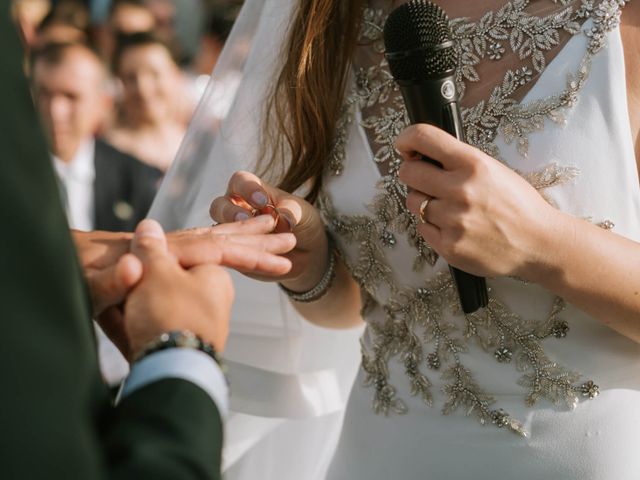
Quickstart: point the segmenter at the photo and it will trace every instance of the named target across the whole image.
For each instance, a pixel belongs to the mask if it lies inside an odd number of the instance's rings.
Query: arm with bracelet
[[[213,200],[210,211],[213,220],[219,223],[229,223],[248,218],[252,215],[273,215],[277,220],[275,232],[292,232],[296,238],[296,247],[286,256],[291,260],[292,269],[282,276],[266,278],[256,273],[248,275],[261,280],[277,280],[281,288],[289,297],[297,311],[313,324],[328,328],[351,328],[362,324],[360,313],[361,304],[359,288],[340,256],[336,255],[337,247],[328,232],[318,210],[307,200],[297,195],[288,193],[265,182],[252,173],[240,171],[234,174],[229,181],[227,194]]]

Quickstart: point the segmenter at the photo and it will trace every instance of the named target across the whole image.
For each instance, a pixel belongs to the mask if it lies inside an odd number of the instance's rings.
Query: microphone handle
[[[443,129],[461,141],[465,141],[461,113],[457,102],[458,94],[454,76],[452,74],[439,78],[422,80],[418,83],[410,82],[399,82],[400,87],[411,123],[428,123]],[[453,267],[449,266],[450,271],[456,284],[462,308],[465,314],[473,313],[480,308],[488,306],[488,293],[485,278],[476,276]],[[423,156],[423,160],[442,168],[440,162]]]

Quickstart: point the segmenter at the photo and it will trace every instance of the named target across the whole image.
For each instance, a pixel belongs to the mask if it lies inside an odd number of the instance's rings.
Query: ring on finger
[[[433,197],[431,197],[427,196],[422,202],[420,205],[419,210],[419,214],[418,216],[422,224],[423,223],[429,223],[427,219],[426,218],[426,210]]]
[[[264,207],[257,209],[253,209],[251,213],[253,217],[261,215],[267,215],[272,217],[274,221],[274,226],[273,231],[275,231],[280,221],[281,216],[279,211],[273,203],[269,202]]]

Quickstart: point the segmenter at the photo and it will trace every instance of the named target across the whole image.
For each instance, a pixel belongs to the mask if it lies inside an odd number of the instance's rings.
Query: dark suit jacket
[[[95,223],[95,230],[120,231],[133,231],[138,223],[145,218],[150,208],[162,177],[162,172],[145,164],[133,157],[116,149],[104,141],[96,140],[94,161],[96,174],[94,183]]]
[[[22,59],[17,35],[8,17],[8,1],[0,5],[0,226],[0,423],[0,478],[8,480],[56,479],[190,479],[219,478],[221,439],[221,420],[214,403],[204,391],[184,380],[169,379],[153,383],[133,393],[114,408],[99,373],[87,294],[59,199],[52,166],[38,124],[22,69]]]

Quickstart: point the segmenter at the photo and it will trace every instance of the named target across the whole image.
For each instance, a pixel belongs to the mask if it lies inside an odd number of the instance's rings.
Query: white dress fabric
[[[227,356],[230,360],[232,416],[227,426],[224,477],[228,479],[364,480],[401,479],[492,479],[635,480],[640,477],[640,459],[635,453],[640,437],[640,346],[535,285],[511,278],[489,279],[492,302],[488,310],[467,318],[459,314],[445,263],[411,234],[411,224],[400,207],[379,201],[386,188],[399,188],[390,176],[381,174],[386,164],[394,167],[393,153],[377,141],[395,128],[386,121],[398,112],[397,106],[376,118],[372,104],[384,105],[399,92],[380,89],[374,98],[370,84],[354,69],[355,85],[368,92],[363,104],[353,100],[338,131],[336,154],[329,167],[320,206],[349,267],[360,284],[368,307],[364,316],[368,325],[362,337],[363,361],[347,403],[346,399],[357,367],[359,331],[331,332],[312,327],[297,316],[277,288],[236,276],[237,299]],[[466,129],[471,142],[492,153],[526,178],[559,209],[640,241],[640,191],[627,107],[623,51],[617,21],[622,2],[553,0],[560,8],[581,4],[580,25],[565,24],[573,34],[547,66],[536,57],[539,75],[517,74],[533,85],[515,107],[502,103],[521,123],[485,121],[483,128]],[[212,79],[241,78],[230,111],[223,119],[211,114],[206,105],[214,87],[210,85],[150,215],[169,228],[209,225],[208,208],[212,198],[223,193],[233,171],[255,169],[263,104],[275,71],[295,1],[247,0]],[[374,37],[385,12],[366,10],[368,34]],[[506,35],[491,52],[524,40]],[[508,2],[513,12],[528,7],[529,0]],[[473,69],[465,69],[461,81],[473,76]],[[472,110],[465,117],[473,125]]]

